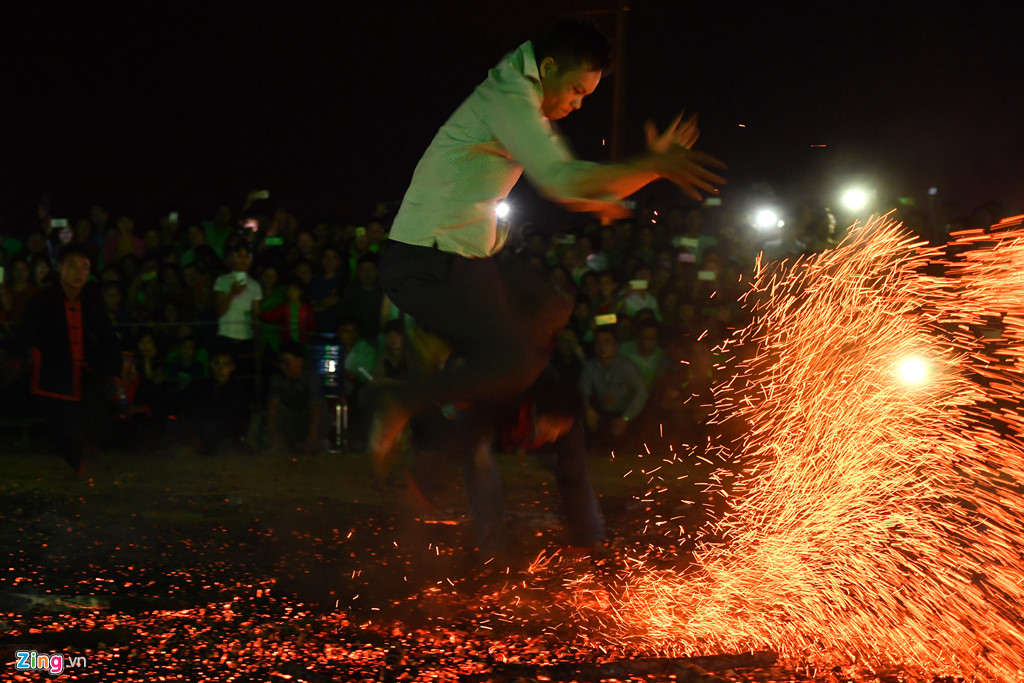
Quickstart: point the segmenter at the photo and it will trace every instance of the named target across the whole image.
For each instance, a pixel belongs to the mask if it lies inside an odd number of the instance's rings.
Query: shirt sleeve
[[[217,292],[226,293],[230,291],[233,280],[232,278],[223,275],[218,277],[214,284],[214,291]]]
[[[521,165],[530,180],[539,190],[552,199],[569,205],[614,199],[613,197],[582,197],[579,188],[584,175],[600,164],[576,159],[562,136],[541,113],[537,85],[516,70],[503,65],[492,69],[489,79],[479,86],[479,114],[491,127],[497,139],[515,161]]]

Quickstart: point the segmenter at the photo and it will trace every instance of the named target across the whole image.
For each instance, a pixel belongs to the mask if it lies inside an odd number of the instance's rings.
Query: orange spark
[[[784,656],[818,665],[854,665],[875,671],[894,666],[921,680],[943,675],[1002,682],[1024,680],[1024,487],[1024,406],[1024,236],[1016,223],[959,235],[949,251],[924,246],[886,216],[855,227],[837,248],[789,263],[761,265],[743,302],[755,319],[721,348],[737,354],[733,376],[716,388],[714,423],[739,422],[748,428],[738,441],[718,446],[721,461],[741,463],[729,492],[723,488],[721,472],[709,477],[708,490],[729,493],[729,511],[701,539],[692,566],[678,572],[661,569],[636,558],[611,609],[621,640],[664,651],[693,654],[772,648]]]

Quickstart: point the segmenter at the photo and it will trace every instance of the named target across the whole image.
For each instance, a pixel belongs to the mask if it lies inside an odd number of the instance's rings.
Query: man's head
[[[58,266],[61,284],[67,292],[77,295],[88,281],[91,268],[91,260],[87,248],[83,245],[73,243],[62,248],[59,254]]]
[[[378,268],[376,255],[371,254],[367,254],[360,259],[356,271],[356,279],[363,288],[368,290],[374,287],[378,282]]]
[[[605,364],[610,363],[617,353],[619,346],[616,325],[605,325],[597,328],[594,333],[594,347],[593,345],[594,356],[600,361]]]
[[[658,346],[659,336],[659,326],[656,320],[652,318],[639,323],[636,334],[636,341],[637,349],[641,356],[646,357],[654,353]]]
[[[293,340],[289,340],[281,344],[281,349],[279,355],[279,365],[282,372],[288,379],[297,379],[301,376],[303,372],[306,353],[305,348],[299,343]]]
[[[227,351],[218,351],[210,361],[211,374],[216,384],[220,386],[227,384],[236,368],[235,362],[231,353]]]
[[[404,347],[405,329],[404,320],[400,318],[388,321],[385,327],[385,347],[390,351],[394,353],[401,353]]]
[[[611,44],[593,22],[572,19],[564,19],[555,23],[534,45],[534,49],[542,87],[542,112],[549,119],[555,120],[563,118],[580,107],[583,99],[595,90],[603,74],[610,69]]]
[[[247,272],[252,264],[253,258],[247,244],[240,243],[231,247],[228,256],[228,264],[234,272]]]
[[[347,350],[351,350],[359,338],[359,334],[357,322],[351,318],[343,318],[339,324],[338,331],[338,337],[340,342]]]

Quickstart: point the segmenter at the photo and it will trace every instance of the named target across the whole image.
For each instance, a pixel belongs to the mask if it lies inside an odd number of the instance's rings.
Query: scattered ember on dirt
[[[41,672],[16,672],[12,663],[17,649],[85,656],[85,665],[64,670],[65,679],[85,681],[407,681],[572,680],[573,665],[590,672],[577,680],[677,680],[639,666],[655,657],[775,650],[784,656],[779,665],[719,671],[727,681],[927,681],[941,675],[1005,682],[1020,681],[1024,663],[1022,626],[1024,509],[1021,398],[1024,392],[1024,250],[1016,224],[960,235],[948,256],[914,244],[892,222],[882,219],[855,230],[840,248],[760,275],[746,298],[756,321],[724,346],[732,379],[717,389],[717,432],[708,445],[646,444],[642,452],[614,458],[637,491],[634,501],[610,513],[614,544],[592,555],[559,545],[549,486],[509,509],[523,528],[521,557],[484,563],[463,553],[469,535],[463,518],[411,521],[388,507],[296,493],[292,507],[255,513],[238,493],[178,496],[168,487],[137,494],[136,511],[126,516],[103,514],[106,498],[75,482],[67,492],[29,494],[0,485],[13,504],[0,511],[7,562],[0,569],[0,680],[37,681]],[[608,663],[622,664],[626,673],[600,678]]]

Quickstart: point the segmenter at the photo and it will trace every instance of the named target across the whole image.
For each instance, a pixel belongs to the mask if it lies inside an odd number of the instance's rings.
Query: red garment
[[[269,311],[262,312],[261,318],[264,322],[275,323],[281,327],[281,339],[283,340],[291,338],[291,305],[286,301]],[[316,327],[314,310],[310,304],[301,303],[298,310],[298,328],[299,336],[298,341],[302,344],[308,344],[311,335],[315,333]]]
[[[82,371],[88,367],[85,358],[81,300],[72,301],[65,297],[64,306],[72,364],[73,377],[72,381],[73,393],[71,400],[81,400],[82,394]],[[66,397],[47,392],[39,388],[39,369],[41,362],[38,349],[34,349],[34,370],[30,389],[33,394],[62,398]]]

